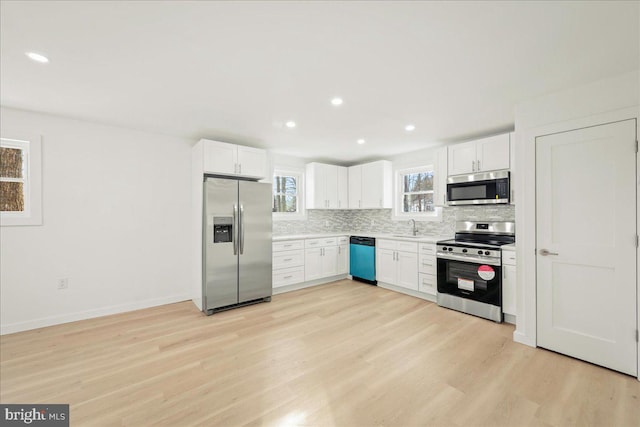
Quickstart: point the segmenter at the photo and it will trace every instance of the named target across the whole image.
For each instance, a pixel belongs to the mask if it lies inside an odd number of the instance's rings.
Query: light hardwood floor
[[[426,301],[348,280],[275,296],[271,302],[206,316],[198,312],[191,301],[4,336],[0,340],[0,402],[5,403],[70,403],[72,425],[182,426],[301,425],[326,426],[405,426],[432,425],[455,426],[493,425],[516,426],[640,426],[640,383],[634,378],[544,350],[526,347],[512,341],[513,327],[455,312]]]

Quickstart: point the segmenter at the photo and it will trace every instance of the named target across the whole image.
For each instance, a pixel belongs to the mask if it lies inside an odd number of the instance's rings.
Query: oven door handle
[[[498,259],[483,259],[483,258],[460,255],[451,254],[437,253],[437,259],[452,260],[466,262],[474,264],[484,264],[496,266],[501,266],[501,261]]]

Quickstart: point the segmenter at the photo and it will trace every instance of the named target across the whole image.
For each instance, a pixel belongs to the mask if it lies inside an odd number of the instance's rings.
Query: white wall
[[[189,248],[191,141],[24,111],[2,108],[0,114],[2,129],[21,130],[42,135],[43,179],[43,226],[5,227],[0,228],[0,333],[7,333],[189,299],[188,290],[190,269]],[[57,291],[57,279],[69,277],[69,289]]]
[[[518,227],[517,242],[517,324],[513,340],[532,346],[536,346],[536,229],[535,206],[536,197],[535,137],[615,121],[638,117],[640,70],[631,72],[627,73],[525,102],[517,106],[515,119],[516,137],[516,165],[519,176],[516,191],[519,196],[516,206],[516,223]],[[630,224],[631,229],[637,225]]]

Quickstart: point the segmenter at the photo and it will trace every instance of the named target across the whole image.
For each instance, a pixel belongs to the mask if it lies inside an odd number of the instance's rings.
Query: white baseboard
[[[325,278],[313,280],[314,281],[303,282],[286,286],[279,287],[273,288],[272,295],[276,295],[288,292],[302,289],[310,287],[324,284],[339,280],[348,278],[348,275],[342,274],[340,275],[332,276]]]
[[[516,317],[517,316],[505,313],[504,314],[504,322],[507,323],[511,324],[516,325]]]
[[[516,330],[513,334],[513,340],[516,342],[532,347],[536,347],[536,343],[528,336]]]
[[[8,334],[40,328],[49,326],[110,315],[173,303],[190,300],[190,295],[184,294],[152,299],[130,303],[100,308],[61,315],[41,318],[20,322],[5,324],[0,325],[0,335]]]
[[[436,296],[434,295],[424,293],[405,288],[383,282],[378,282],[378,286],[382,288],[405,294],[435,303],[436,301]]]

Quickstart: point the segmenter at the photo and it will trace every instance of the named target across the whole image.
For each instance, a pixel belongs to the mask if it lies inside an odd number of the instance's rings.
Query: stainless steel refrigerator
[[[272,293],[272,191],[271,184],[252,181],[207,177],[204,183],[204,195],[203,294],[203,311],[207,314],[257,302],[270,301]]]

